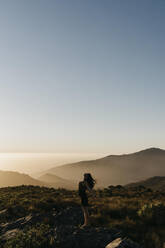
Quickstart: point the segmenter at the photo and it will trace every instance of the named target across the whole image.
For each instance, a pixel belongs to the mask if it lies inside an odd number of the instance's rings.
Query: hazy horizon
[[[59,166],[67,163],[78,162],[81,160],[87,160],[100,158],[109,154],[101,154],[89,153],[85,154],[81,153],[82,154],[76,153],[0,153],[0,170],[11,171],[15,171],[32,175],[36,173],[38,173],[42,171],[45,171],[53,167]]]
[[[129,154],[141,151],[142,149],[139,150],[119,153],[110,153],[112,152],[106,153],[6,153],[0,153],[0,170],[11,171],[16,171],[22,173],[26,173],[33,176],[38,175],[38,173],[45,171],[54,167],[76,162],[89,160],[93,160],[105,157],[111,155],[118,155]],[[154,147],[146,147],[148,148],[144,148],[144,150],[149,149]],[[159,148],[164,150],[164,149],[159,147]]]

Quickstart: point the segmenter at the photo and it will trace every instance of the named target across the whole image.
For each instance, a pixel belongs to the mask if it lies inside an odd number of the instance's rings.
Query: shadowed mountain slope
[[[146,179],[150,177],[157,176],[161,176],[159,175],[165,176],[165,150],[157,148],[151,148],[130,154],[118,155],[111,155],[100,159],[88,161],[83,161],[76,163],[68,164],[56,167],[49,170],[44,173],[50,173],[69,180],[76,180],[78,181],[82,179],[84,173],[89,172],[96,178],[98,187],[102,186],[104,187],[113,184],[113,185],[120,184],[126,184]]]
[[[125,186],[129,188],[136,187],[137,187],[141,185],[147,188],[150,188],[154,190],[163,190],[164,192],[165,188],[165,175],[164,177],[158,176],[154,176],[156,177],[152,177],[146,180],[140,181],[135,183],[131,183]]]

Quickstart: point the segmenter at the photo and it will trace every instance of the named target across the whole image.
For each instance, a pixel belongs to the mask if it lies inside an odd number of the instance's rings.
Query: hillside
[[[137,187],[141,185],[147,188],[150,188],[154,190],[161,190],[161,191],[163,190],[164,192],[165,188],[165,175],[164,177],[157,176],[153,177],[149,178],[149,179],[134,183],[131,183],[125,186],[129,188],[136,187]]]
[[[96,178],[98,187],[105,187],[109,185],[123,184],[123,185],[136,181],[144,180],[150,177],[157,176],[165,176],[165,150],[157,148],[151,148],[130,154],[118,155],[111,155],[100,159],[88,161],[82,161],[77,163],[67,164],[53,168],[44,173],[50,173],[66,179],[71,180],[77,181],[82,179],[85,172],[90,172]]]
[[[139,248],[143,247],[148,248],[162,247],[165,240],[165,195],[160,192],[156,192],[133,190],[123,188],[113,189],[107,188],[103,190],[95,191],[95,197],[89,195],[90,211],[90,221],[91,225],[84,228],[79,227],[83,222],[83,214],[80,203],[80,199],[77,191],[70,191],[62,189],[58,189],[34,186],[21,186],[15,187],[0,188],[0,247],[3,248],[52,248],[56,247],[61,248],[103,248],[116,247]],[[147,210],[144,206],[150,206],[149,215]],[[151,196],[152,198],[153,207],[151,207]],[[120,246],[114,244],[122,243]]]
[[[52,186],[52,187],[59,188],[73,189],[76,188],[76,183],[75,183],[72,181],[65,179],[64,179],[53,174],[46,173],[48,174],[45,174],[41,176],[38,178],[39,180]]]
[[[10,171],[0,171],[0,187],[16,186],[23,185],[34,185],[45,186],[47,185],[39,180],[34,179],[31,177],[29,175],[16,172]]]

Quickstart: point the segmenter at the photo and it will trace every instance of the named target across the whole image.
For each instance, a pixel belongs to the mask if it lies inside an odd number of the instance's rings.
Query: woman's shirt
[[[86,192],[87,188],[84,182],[85,181],[81,181],[80,183],[79,181],[79,196],[81,197],[86,196]]]

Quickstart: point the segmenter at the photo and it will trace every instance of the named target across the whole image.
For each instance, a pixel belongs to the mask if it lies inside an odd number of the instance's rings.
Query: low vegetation
[[[165,192],[154,191],[141,186],[136,187],[131,189],[127,189],[119,185],[117,186],[110,186],[102,190],[96,190],[96,197],[89,196],[89,199],[91,206],[90,210],[91,214],[91,224],[95,226],[104,226],[117,229],[122,232],[125,237],[128,237],[148,248],[162,248],[165,241]],[[8,223],[30,214],[46,214],[50,212],[54,209],[63,209],[69,206],[79,206],[80,202],[77,191],[70,191],[63,189],[58,189],[35,186],[21,186],[17,187],[0,188],[0,221],[2,226],[4,223]],[[26,227],[12,238],[5,242],[1,240],[1,247],[6,248],[29,247],[40,248],[45,247],[49,248],[53,247],[54,237],[52,231],[53,224],[49,218],[45,218],[42,223],[38,222]]]

